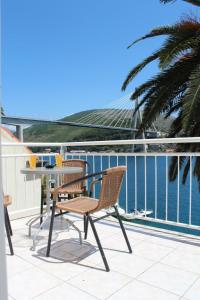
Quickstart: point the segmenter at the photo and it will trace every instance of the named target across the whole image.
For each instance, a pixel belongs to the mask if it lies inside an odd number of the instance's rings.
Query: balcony
[[[30,153],[25,153],[21,150],[12,154],[10,149],[16,145],[4,143],[3,148],[3,182],[5,193],[12,194],[14,204],[9,208],[14,233],[13,240],[15,254],[12,258],[7,247],[8,282],[9,286],[9,299],[21,300],[26,299],[70,299],[105,299],[118,300],[133,295],[135,299],[149,300],[154,299],[175,299],[196,300],[200,292],[200,220],[199,216],[200,208],[198,185],[192,173],[195,158],[199,153],[180,153],[150,152],[146,153],[84,152],[68,152],[66,147],[80,147],[84,148],[90,144],[100,148],[101,144],[133,144],[139,141],[107,141],[103,142],[91,142],[59,144],[18,144],[19,149],[24,146],[39,147],[58,147],[65,158],[79,158],[86,159],[89,163],[89,172],[95,172],[117,165],[127,165],[127,170],[119,200],[120,207],[129,215],[135,210],[153,211],[150,215],[144,214],[131,221],[125,221],[126,228],[133,250],[133,254],[129,254],[115,219],[111,217],[97,223],[97,229],[112,272],[106,273],[90,229],[88,238],[81,247],[76,230],[68,229],[66,221],[62,218],[56,218],[54,229],[51,257],[45,257],[49,225],[48,222],[39,237],[36,251],[31,251],[32,240],[28,236],[27,223],[39,210],[41,183],[39,178],[22,175],[20,171],[25,165]],[[190,158],[191,164],[187,181],[185,185],[181,184],[182,170],[178,169],[177,178],[174,182],[169,182],[168,173],[171,157],[176,156],[178,161],[184,154]],[[55,153],[44,153],[40,151],[38,155],[42,161],[54,159]],[[67,217],[75,221],[76,226],[83,230],[82,219],[70,213]],[[172,143],[172,140],[163,139],[154,141],[140,141],[140,143]],[[191,139],[176,139],[176,142],[191,142]],[[94,193],[97,198],[99,191],[97,187]],[[37,230],[39,224],[35,224],[33,231]]]

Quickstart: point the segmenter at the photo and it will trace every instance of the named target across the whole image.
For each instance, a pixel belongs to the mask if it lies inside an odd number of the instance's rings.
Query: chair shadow
[[[46,246],[39,249],[36,254],[32,255],[42,261],[51,264],[58,264],[69,263],[77,265],[91,269],[102,270],[100,271],[105,271],[105,270],[95,265],[93,266],[81,263],[82,261],[98,251],[97,247],[86,241],[85,241],[81,244],[80,245],[79,239],[73,238],[68,238],[70,239],[65,239],[58,241],[54,241],[56,242],[52,244],[50,254],[50,258],[52,258],[56,260],[57,261],[52,261],[47,257],[46,256],[46,252],[47,248]]]

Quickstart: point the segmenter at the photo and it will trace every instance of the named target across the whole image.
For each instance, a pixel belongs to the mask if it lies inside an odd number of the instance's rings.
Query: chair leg
[[[56,205],[56,201],[53,201],[52,211],[50,224],[49,231],[48,242],[46,254],[46,257],[49,257],[51,245],[52,235],[54,220],[55,211]]]
[[[4,208],[6,208],[6,212],[9,229],[11,237],[13,234],[11,225],[10,218],[9,216],[7,207]]]
[[[88,229],[88,215],[84,215],[84,234],[85,232],[84,239],[86,240],[87,239]]]
[[[40,220],[40,226],[42,224],[43,220],[43,213],[44,201],[43,197],[41,197],[40,210],[40,217],[41,215]]]
[[[83,218],[83,230],[85,234],[86,228],[86,215],[84,215]]]
[[[11,239],[10,230],[8,223],[9,223],[8,218],[7,209],[8,208],[4,207],[4,213],[5,225],[7,237],[10,250],[10,254],[13,255],[14,255],[14,253]]]
[[[117,217],[122,231],[124,237],[128,248],[129,252],[132,253],[132,249],[129,242],[124,226],[119,214],[118,209],[115,205],[114,207],[116,214]]]
[[[94,223],[90,215],[88,215],[88,217],[86,218],[88,218],[93,232],[97,243],[99,249],[104,263],[107,273],[108,271],[109,273],[110,269],[108,265],[107,260],[104,253],[103,249],[98,236],[96,229],[94,225]]]

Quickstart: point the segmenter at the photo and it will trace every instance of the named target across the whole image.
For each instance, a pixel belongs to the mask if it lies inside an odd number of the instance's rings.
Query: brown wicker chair
[[[62,185],[61,186],[56,188],[54,194],[56,193],[58,195],[58,199],[70,199],[78,195],[85,195],[86,193],[86,182],[85,180],[77,182],[77,183],[69,185],[70,186],[65,187],[65,185],[77,179],[81,178],[85,176],[86,172],[87,161],[79,159],[67,159],[69,160],[64,160],[62,163],[63,167],[79,167],[83,169],[83,171],[79,173],[73,174],[66,174],[62,175],[61,180]]]
[[[12,199],[10,195],[4,195],[3,199],[4,209],[4,213],[5,225],[7,237],[10,250],[11,255],[14,255],[13,247],[12,245],[11,236],[13,235],[12,230],[12,229],[9,216],[7,207],[12,203]]]
[[[65,174],[60,177],[60,179],[61,185],[55,188],[51,188],[51,198],[53,198],[53,193],[55,198],[56,196],[59,202],[63,199],[68,199],[68,200],[79,195],[87,195],[86,182],[86,180],[79,181],[75,184],[69,185],[67,184],[85,176],[86,174],[86,165],[87,167],[87,164],[89,169],[89,165],[87,161],[79,159],[69,159],[63,161],[62,164],[63,167],[79,167],[83,169],[83,171],[79,173],[73,174]],[[44,200],[44,196],[42,194],[41,200],[40,213],[41,216],[40,220],[40,224],[41,224],[43,219],[42,215],[43,215]],[[63,214],[62,210],[59,211],[61,212],[56,214],[56,217],[61,215]]]
[[[126,170],[126,166],[121,166],[117,167],[114,167],[101,172],[104,175],[98,179],[93,181],[91,185],[91,192],[95,183],[101,182],[101,188],[99,200],[94,198],[88,197],[78,197],[67,201],[61,202],[57,202],[57,194],[55,191],[52,211],[52,215],[50,225],[49,235],[46,256],[48,257],[50,253],[50,249],[51,243],[53,226],[55,210],[57,208],[61,210],[67,211],[83,215],[86,217],[85,232],[85,239],[87,238],[88,226],[88,221],[90,224],[93,232],[99,249],[107,272],[110,270],[102,247],[94,224],[95,222],[108,216],[109,215],[113,215],[115,214],[118,220],[123,234],[128,247],[129,252],[132,253],[132,250],[127,236],[122,222],[120,218],[118,210],[116,204],[121,188],[123,177]],[[103,216],[99,218],[92,219],[91,214],[99,211],[103,209],[109,207],[114,207],[114,213],[107,213]],[[91,174],[90,177],[94,176],[94,174]]]

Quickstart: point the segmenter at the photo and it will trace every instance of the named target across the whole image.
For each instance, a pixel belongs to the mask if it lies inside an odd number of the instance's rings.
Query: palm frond
[[[148,93],[148,100],[146,96],[144,96],[146,100],[141,127],[143,129],[148,128],[157,117],[161,113],[166,110],[168,105],[170,105],[171,101],[176,98],[183,89],[185,85],[185,83],[189,78],[193,70],[197,63],[199,63],[200,57],[193,55],[195,56],[188,56],[186,60],[176,62],[172,67],[161,72],[157,75],[156,79],[156,83],[154,87],[149,91],[152,93]]]
[[[199,191],[200,189],[200,157],[196,157],[196,160],[194,166],[193,175],[196,176],[197,179],[199,184]]]
[[[194,5],[199,6],[200,6],[200,0],[184,0],[182,1],[187,2]],[[168,3],[172,2],[172,3],[176,1],[177,0],[160,0],[160,2],[165,4]]]
[[[136,99],[143,94],[147,93],[148,91],[154,87],[155,87],[155,86],[157,82],[157,78],[156,76],[154,77],[143,84],[142,84],[138,87],[137,88],[133,93],[130,98],[131,100],[135,100]]]
[[[122,86],[122,90],[124,91],[129,83],[131,83],[129,82],[133,80],[133,79],[146,65],[155,60],[158,58],[158,54],[157,52],[152,55],[148,57],[142,62],[132,69],[129,73]]]
[[[176,179],[178,171],[178,169],[180,170],[183,166],[185,162],[186,158],[185,156],[180,156],[178,161],[178,157],[176,156],[175,156],[171,157],[169,172],[169,179],[170,181],[174,181]],[[181,150],[183,150],[181,146],[182,146],[181,144],[180,146],[177,150],[177,152],[184,152]],[[178,163],[179,160],[179,165]]]
[[[169,66],[175,59],[179,59],[180,55],[183,55],[184,53],[188,53],[189,49],[193,51],[194,48],[199,46],[199,42],[200,40],[196,35],[196,28],[195,30],[191,31],[193,30],[184,31],[184,33],[177,35],[173,35],[169,37],[163,46],[161,51],[159,53],[159,64],[160,68],[164,68],[169,67]],[[200,31],[200,26],[199,29]]]
[[[188,173],[190,169],[190,159],[191,158],[187,157],[187,161],[185,166],[184,169],[182,179],[182,183],[185,184],[187,179]]]
[[[135,44],[143,40],[154,37],[158,36],[167,35],[181,34],[185,31],[187,31],[191,30],[192,32],[195,30],[199,30],[200,26],[198,21],[196,19],[189,17],[191,18],[186,18],[181,21],[174,24],[175,25],[167,26],[163,26],[155,28],[147,34],[137,39],[130,44],[127,48],[129,48],[133,46]]]
[[[182,129],[182,111],[180,111],[178,115],[174,120],[172,123],[169,133],[169,135],[168,136],[172,138],[176,136],[177,136],[178,132],[180,135],[180,133]]]
[[[169,175],[169,180],[173,181],[174,180],[176,179],[178,170],[178,157],[176,156],[172,156],[174,157],[171,157],[169,171],[168,177]]]
[[[162,114],[167,118],[171,115],[175,113],[175,118],[170,128],[169,137],[184,136],[184,137],[195,136],[200,136],[200,117],[199,113],[200,109],[200,22],[196,19],[192,17],[185,18],[171,26],[164,26],[153,29],[152,31],[133,42],[129,47],[142,40],[153,37],[166,35],[167,37],[164,43],[157,52],[148,57],[141,63],[131,70],[123,84],[122,89],[125,90],[127,86],[141,70],[153,60],[158,59],[159,62],[160,72],[139,86],[131,95],[131,99],[134,100],[140,96],[141,100],[139,104],[135,109],[135,113],[141,106],[144,106],[142,122],[138,133],[149,128],[157,117]],[[169,175],[170,180],[174,180],[179,169],[183,168],[183,175],[182,180],[185,184],[190,168],[190,159],[181,155],[179,159],[173,158],[170,166]],[[185,152],[200,151],[200,143],[178,145],[176,149],[178,151]],[[197,178],[200,188],[200,157],[198,157],[195,162],[194,174]],[[200,6],[200,0],[182,0],[195,5]],[[173,0],[160,0],[160,2],[165,3],[173,2]]]
[[[154,29],[149,33],[145,35],[140,38],[137,39],[130,44],[127,48],[129,48],[133,46],[135,44],[139,42],[148,38],[164,35],[167,35],[172,34],[177,30],[176,25],[172,26],[164,26],[158,27]]]
[[[189,79],[189,84],[185,95],[183,99],[183,127],[186,132],[191,125],[191,123],[199,120],[199,116],[200,96],[200,63],[196,68],[191,74],[190,78]]]
[[[164,118],[167,119],[170,115],[171,117],[171,113],[172,114],[180,109],[181,105],[182,105],[181,102],[179,102],[171,106],[169,106],[169,107],[166,111]]]

